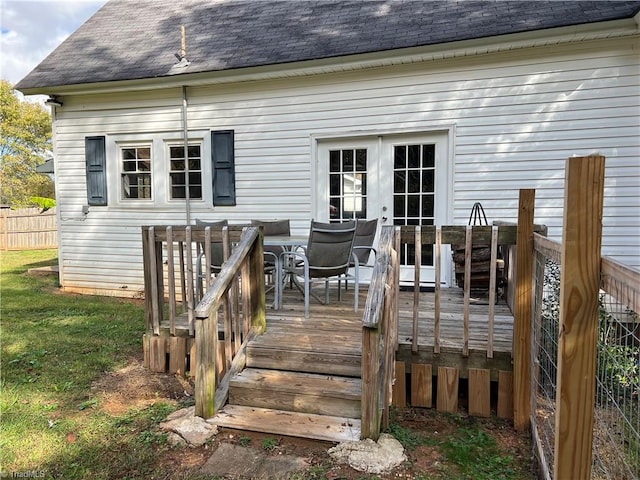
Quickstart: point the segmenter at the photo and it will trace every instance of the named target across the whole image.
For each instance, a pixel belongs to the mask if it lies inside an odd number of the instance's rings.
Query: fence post
[[[590,479],[591,475],[598,327],[598,298],[600,278],[601,240],[605,160],[603,156],[595,156],[569,158],[566,167],[560,298],[560,312],[554,457],[554,478]]]
[[[513,367],[514,375],[513,379],[514,395],[514,426],[519,432],[528,428],[530,424],[531,406],[531,372],[530,368],[531,352],[532,288],[534,213],[535,201],[535,189],[521,189],[519,195],[518,223],[517,228],[517,242],[515,304],[514,324]]]

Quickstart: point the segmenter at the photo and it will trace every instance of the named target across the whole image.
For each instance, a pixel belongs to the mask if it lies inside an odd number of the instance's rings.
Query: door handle
[[[386,223],[386,222],[388,218],[389,217],[383,216],[382,218],[382,222],[385,223]]]

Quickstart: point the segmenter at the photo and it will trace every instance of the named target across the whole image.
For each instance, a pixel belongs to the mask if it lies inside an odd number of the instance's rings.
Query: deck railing
[[[377,440],[381,430],[388,428],[389,408],[391,401],[391,390],[394,380],[394,370],[395,354],[398,343],[397,339],[398,261],[398,255],[395,244],[393,227],[382,227],[377,256],[373,271],[363,315],[362,356],[361,437]]]
[[[171,336],[176,334],[177,320],[179,316],[187,316],[190,336],[194,335],[194,311],[196,303],[202,298],[203,292],[211,286],[211,242],[221,242],[224,247],[224,259],[230,258],[231,246],[239,242],[245,225],[235,225],[227,227],[189,226],[142,226],[142,244],[143,250],[147,331],[159,336],[162,325],[168,325]]]
[[[229,379],[245,367],[245,347],[254,334],[262,332],[266,327],[266,314],[262,237],[258,228],[250,227],[244,233],[241,240],[234,248],[224,267],[195,309],[195,333],[196,351],[195,368],[196,372],[195,395],[195,414],[204,418],[210,418],[227,400]],[[219,312],[224,308],[225,374],[221,381],[217,381],[218,324]],[[231,308],[235,287],[240,281],[241,312]]]
[[[443,260],[443,254],[448,251],[447,244],[453,250],[457,245],[464,256],[463,287],[464,296],[463,311],[463,333],[462,352],[463,356],[469,356],[470,320],[471,291],[477,287],[472,278],[472,272],[479,263],[474,256],[474,248],[481,247],[490,253],[489,261],[482,261],[482,274],[489,277],[484,279],[484,290],[488,290],[488,314],[487,318],[488,330],[486,352],[488,358],[492,358],[494,351],[494,329],[496,294],[499,280],[497,276],[499,260],[499,247],[505,251],[509,247],[516,244],[518,228],[514,225],[496,225],[492,226],[397,226],[401,249],[405,249],[405,260],[413,263],[414,269],[413,289],[414,293],[412,312],[413,316],[412,351],[417,353],[418,347],[420,300],[420,282],[421,268],[425,266],[422,260],[425,248],[433,248],[433,265],[435,272],[435,279],[441,279]],[[434,306],[433,349],[436,354],[441,351],[441,321],[442,285],[440,281],[434,281]],[[502,270],[505,274],[503,288],[508,288],[510,281],[508,277],[508,269],[506,265]]]
[[[260,228],[234,225],[229,227],[191,226],[150,226],[142,228],[147,333],[160,340],[149,345],[163,345],[168,326],[169,338],[184,346],[184,335],[195,338],[190,357],[190,372],[196,379],[196,413],[208,419],[226,401],[225,392],[228,392],[228,380],[233,373],[243,368],[244,350],[250,338],[265,328],[266,314],[265,310],[263,252]],[[213,279],[211,273],[211,243],[223,243],[225,263],[222,271]],[[163,363],[149,366],[154,371],[164,371],[164,348],[149,355],[150,361]],[[172,368],[170,362],[183,360],[185,356],[179,348],[170,355],[169,371],[184,371],[184,366]],[[218,318],[222,311],[224,323],[219,329]],[[225,342],[219,345],[219,337]]]

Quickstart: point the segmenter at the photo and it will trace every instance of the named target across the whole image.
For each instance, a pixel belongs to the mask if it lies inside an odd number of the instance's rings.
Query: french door
[[[449,195],[448,152],[447,132],[381,136],[318,141],[317,201],[316,206],[318,218],[341,221],[357,218],[368,219],[379,218],[379,225],[430,225],[446,223],[448,216]],[[414,276],[415,252],[413,246],[403,246],[401,254],[401,281],[413,282]],[[423,248],[421,262],[421,284],[428,285],[435,281],[432,249]]]

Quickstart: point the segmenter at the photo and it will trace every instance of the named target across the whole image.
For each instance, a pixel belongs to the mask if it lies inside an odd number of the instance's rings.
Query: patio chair
[[[360,278],[360,266],[367,266],[371,253],[374,253],[374,261],[378,251],[373,246],[377,230],[378,218],[371,220],[357,220],[355,236],[351,263],[349,267],[354,269],[354,276],[345,275],[345,290],[348,289],[348,281],[351,277],[359,286]],[[358,311],[358,298],[356,295],[355,302],[355,310]]]
[[[321,303],[328,304],[329,298],[329,280],[339,278],[347,273],[352,256],[356,225],[355,220],[343,223],[321,223],[311,220],[309,241],[304,252],[294,251],[282,252],[280,264],[284,275],[279,278],[281,282],[286,275],[304,278],[304,286],[305,317],[309,317],[309,300],[312,295]],[[317,280],[325,281],[325,298],[323,302],[311,289],[311,283]],[[358,293],[358,287],[356,283],[356,297]],[[338,291],[340,300],[340,287]]]
[[[224,262],[224,249],[222,241],[211,241],[211,253],[209,269],[209,274],[216,275],[220,273],[222,265]],[[196,266],[197,290],[201,299],[202,295],[202,285],[206,278],[206,272],[207,270],[204,265],[205,253],[205,247],[203,242],[199,242],[198,247],[198,254]],[[212,222],[208,222],[196,219],[196,226],[212,227],[212,229],[220,229],[223,227],[228,226],[228,221],[224,220]]]
[[[264,255],[264,270],[265,274],[271,277],[273,285],[266,290],[266,294],[273,289],[275,289],[274,298],[274,307],[278,297],[278,287],[279,283],[278,274],[278,263],[279,257],[287,248],[280,245],[264,245],[263,249]],[[283,220],[266,221],[260,220],[251,220],[251,225],[256,226],[263,227],[263,234],[265,237],[276,236],[290,236],[290,221],[287,219]]]

